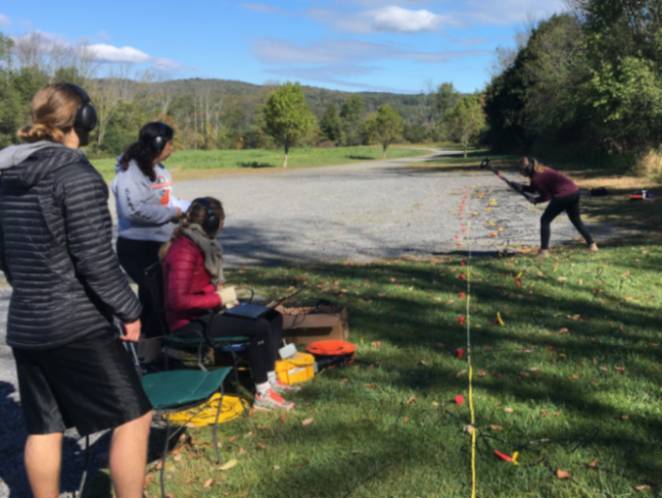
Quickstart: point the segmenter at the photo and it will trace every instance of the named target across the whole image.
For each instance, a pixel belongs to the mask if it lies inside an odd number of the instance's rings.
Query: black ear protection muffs
[[[167,142],[164,138],[163,136],[159,135],[155,137],[154,137],[150,145],[153,151],[158,154],[161,154]]]
[[[89,142],[89,134],[97,126],[97,115],[96,110],[92,104],[89,96],[83,89],[76,85],[70,83],[66,83],[65,86],[70,90],[79,96],[81,100],[81,104],[76,113],[74,124],[74,129],[79,137],[81,146],[87,145]]]
[[[174,134],[172,128],[165,124],[160,122],[152,122],[144,126],[140,131],[139,140],[148,146],[153,153],[157,156],[161,154],[168,142],[173,140]]]
[[[198,205],[203,206],[206,210],[205,217],[203,222],[201,226],[206,233],[211,236],[217,233],[220,227],[220,219],[214,211],[207,197],[198,198],[193,201],[191,206]]]

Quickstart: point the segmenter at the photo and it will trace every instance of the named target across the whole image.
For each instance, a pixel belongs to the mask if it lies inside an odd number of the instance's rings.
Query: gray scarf
[[[212,281],[214,285],[224,282],[223,265],[223,253],[222,248],[218,240],[210,238],[199,224],[192,223],[186,227],[182,227],[182,233],[196,244],[203,251],[205,258],[205,267],[212,277]]]

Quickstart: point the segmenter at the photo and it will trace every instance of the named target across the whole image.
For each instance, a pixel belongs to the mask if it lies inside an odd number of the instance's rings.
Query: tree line
[[[462,95],[448,82],[434,90],[410,95],[373,92],[350,93],[303,86],[296,83],[280,85],[255,85],[234,81],[198,79],[161,81],[150,73],[135,74],[130,66],[115,65],[109,73],[107,65],[103,70],[83,48],[54,46],[37,33],[16,40],[0,34],[0,143],[2,147],[16,141],[15,131],[29,122],[29,103],[32,95],[45,84],[60,81],[79,83],[87,89],[98,111],[99,125],[91,138],[90,154],[117,155],[136,138],[138,129],[146,122],[157,119],[167,122],[177,130],[176,147],[191,149],[229,149],[282,147],[287,152],[292,145],[328,146],[380,144],[385,152],[392,142],[426,143],[442,141],[454,141],[468,145],[476,141],[484,125],[480,95]]]
[[[486,143],[503,150],[567,151],[568,155],[588,159],[605,155],[636,156],[659,146],[662,139],[662,3],[658,0],[573,0],[570,13],[554,16],[533,27],[516,51],[502,54],[500,73],[492,79],[485,92],[485,108],[488,125]]]

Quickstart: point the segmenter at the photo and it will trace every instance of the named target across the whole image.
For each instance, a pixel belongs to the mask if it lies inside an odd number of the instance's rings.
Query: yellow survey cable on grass
[[[467,351],[468,373],[468,402],[469,406],[471,431],[470,430],[471,444],[471,498],[476,498],[477,474],[476,456],[477,444],[477,431],[475,423],[475,412],[473,394],[473,368],[472,364],[471,331],[470,309],[471,301],[471,249],[469,249],[469,259],[467,267],[467,291],[466,310],[467,318],[466,322],[467,330]]]
[[[466,298],[466,331],[467,353],[468,375],[468,400],[470,415],[470,423],[471,453],[470,457],[471,475],[471,498],[476,498],[477,478],[477,464],[476,460],[477,446],[477,434],[473,393],[473,373],[472,356],[471,333],[471,291],[472,249],[470,240],[467,249],[468,255],[466,269],[466,283],[467,287]],[[471,233],[471,219],[469,219],[467,226],[467,234]]]

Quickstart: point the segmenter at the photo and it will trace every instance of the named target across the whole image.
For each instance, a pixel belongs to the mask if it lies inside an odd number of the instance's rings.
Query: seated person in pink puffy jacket
[[[259,409],[271,409],[276,408],[288,410],[294,407],[294,403],[286,401],[280,394],[296,389],[278,381],[274,370],[279,348],[282,344],[282,316],[273,309],[256,319],[229,315],[216,312],[223,306],[237,304],[237,298],[232,287],[223,288],[223,255],[217,236],[222,231],[225,217],[221,202],[211,197],[203,197],[193,201],[174,232],[172,240],[165,249],[165,255],[162,261],[166,299],[166,310],[169,327],[172,333],[198,332],[206,333],[208,337],[231,336],[250,336],[249,352],[252,372],[256,385],[255,407]]]

